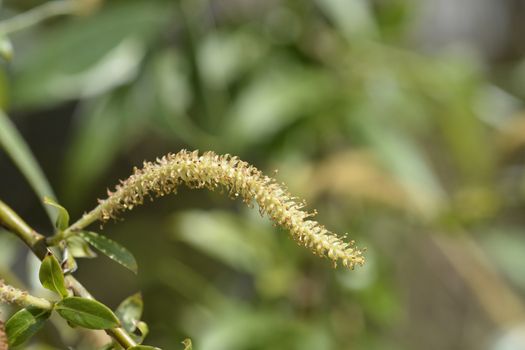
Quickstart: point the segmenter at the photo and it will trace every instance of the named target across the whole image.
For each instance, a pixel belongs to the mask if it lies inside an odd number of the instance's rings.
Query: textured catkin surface
[[[21,301],[25,297],[27,293],[24,292],[15,288],[4,283],[4,281],[0,279],[0,302],[4,303],[21,305]]]
[[[292,237],[300,244],[308,248],[315,254],[332,260],[334,264],[341,263],[346,267],[353,268],[364,263],[362,251],[356,248],[353,241],[346,242],[313,219],[309,219],[316,214],[303,211],[305,204],[290,194],[286,188],[251,165],[233,156],[227,155],[218,155],[213,152],[206,152],[200,155],[198,151],[191,152],[183,150],[176,154],[169,154],[152,162],[144,162],[142,169],[135,168],[133,174],[126,180],[117,185],[114,192],[108,192],[108,198],[99,202],[99,206],[86,216],[95,216],[96,220],[104,221],[117,217],[118,213],[142,204],[146,198],[158,197],[177,192],[178,186],[182,184],[192,188],[206,188],[210,190],[224,190],[234,198],[240,197],[250,207],[256,202],[262,215],[266,215],[277,224],[290,232]]]
[[[8,345],[7,338],[5,330],[5,325],[1,320],[0,322],[0,350],[8,350]]]

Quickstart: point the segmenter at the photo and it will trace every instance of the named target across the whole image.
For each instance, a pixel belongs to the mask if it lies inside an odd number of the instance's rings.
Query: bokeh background
[[[147,343],[168,349],[182,349],[181,340],[191,336],[196,350],[475,349],[506,350],[525,349],[525,2],[518,0],[317,0],[307,1],[291,0],[106,0],[88,15],[57,17],[11,36],[15,52],[12,62],[2,64],[0,72],[0,102],[30,146],[61,201],[75,219],[96,205],[96,200],[143,162],[183,148],[234,154],[275,176],[319,212],[318,221],[367,247],[367,265],[354,271],[336,269],[297,246],[287,235],[241,203],[218,193],[185,190],[122,215],[124,220],[105,225],[101,231],[129,248],[137,257],[140,269],[137,277],[104,257],[81,261],[77,276],[101,300],[114,308],[126,297],[140,290],[145,298],[145,320],[151,328]],[[0,197],[43,233],[53,232],[37,196],[4,152],[0,152]],[[35,262],[20,243],[0,232],[0,275],[13,283],[35,289]],[[33,343],[34,349],[94,349],[92,335],[49,324]],[[0,17],[8,18],[44,3],[36,0],[5,0]]]

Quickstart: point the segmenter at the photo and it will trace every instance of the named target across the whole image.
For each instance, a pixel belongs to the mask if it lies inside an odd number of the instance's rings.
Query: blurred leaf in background
[[[114,307],[139,289],[144,293],[144,318],[150,326],[149,343],[168,349],[183,349],[182,339],[192,338],[195,349],[522,349],[524,285],[522,275],[525,196],[524,148],[525,48],[523,44],[525,9],[517,1],[392,0],[241,1],[237,0],[106,0],[90,15],[57,17],[11,36],[14,58],[0,69],[0,102],[25,137],[73,219],[94,206],[98,198],[143,161],[185,148],[235,154],[274,176],[319,211],[319,220],[335,232],[349,232],[348,238],[368,247],[366,267],[353,272],[336,270],[298,249],[287,237],[240,203],[215,193],[181,190],[177,197],[162,199],[104,227],[104,233],[130,249],[139,264],[139,283],[105,258],[82,261],[78,274],[101,300]],[[23,216],[38,227],[47,227],[17,173],[4,155],[0,155],[0,197],[13,200]],[[16,244],[6,243],[0,253],[1,271],[23,271]],[[86,344],[86,336],[57,338],[52,327],[41,334],[39,342],[58,348]],[[45,1],[4,1],[2,19],[35,7]]]

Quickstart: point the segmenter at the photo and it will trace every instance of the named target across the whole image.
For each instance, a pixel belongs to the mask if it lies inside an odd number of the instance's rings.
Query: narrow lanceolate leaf
[[[14,347],[20,345],[31,337],[42,328],[42,327],[51,314],[51,311],[38,309],[37,308],[29,307],[21,310],[14,314],[6,323],[5,327],[9,345],[10,347]]]
[[[51,206],[55,207],[58,211],[57,219],[55,224],[56,228],[60,230],[61,231],[65,230],[69,225],[70,216],[67,210],[52,199],[47,197],[44,197],[44,203]]]
[[[131,252],[124,247],[118,243],[104,236],[94,232],[87,231],[83,231],[78,234],[90,244],[98,250],[113,260],[119,263],[133,272],[137,273],[138,268],[137,263],[134,257]]]
[[[137,327],[137,323],[139,322],[142,315],[143,309],[143,302],[141,294],[137,293],[125,299],[119,306],[115,312],[121,322],[123,327],[126,331],[130,333],[134,332]]]
[[[118,327],[120,323],[116,315],[105,305],[95,300],[78,297],[69,297],[62,300],[56,304],[55,308],[59,315],[74,325],[90,329],[106,329]]]
[[[43,172],[34,157],[28,146],[16,128],[5,113],[0,110],[0,146],[12,160],[20,171],[25,177],[39,198],[49,197],[50,198],[56,198]],[[44,208],[53,223],[56,221],[56,215],[53,209],[46,205]]]
[[[40,281],[45,288],[57,293],[61,295],[63,298],[68,296],[68,293],[65,284],[63,272],[59,262],[53,254],[48,253],[44,259],[41,265],[39,273],[39,277]]]
[[[149,346],[141,345],[137,345],[139,346],[134,346],[130,348],[127,349],[129,350],[161,350],[160,348]]]

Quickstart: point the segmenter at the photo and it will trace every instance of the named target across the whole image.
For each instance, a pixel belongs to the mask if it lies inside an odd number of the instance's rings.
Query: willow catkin
[[[2,280],[0,280],[0,303],[9,304],[15,304],[24,307],[32,306],[47,310],[53,309],[53,304],[49,301],[45,299],[32,296],[25,291],[16,288],[7,284]]]
[[[96,220],[106,221],[117,216],[122,210],[130,210],[143,203],[145,199],[175,193],[180,183],[192,188],[225,189],[233,197],[241,197],[249,206],[255,201],[258,205],[261,215],[266,214],[278,225],[288,230],[298,243],[310,249],[314,254],[331,259],[335,265],[339,261],[345,266],[351,268],[364,263],[362,251],[354,247],[354,242],[345,242],[317,222],[310,218],[316,214],[303,211],[304,203],[291,196],[285,187],[244,161],[229,155],[218,155],[213,152],[207,152],[199,155],[198,151],[191,152],[183,150],[176,154],[169,154],[153,162],[145,162],[142,169],[135,168],[133,174],[129,178],[117,185],[114,192],[108,191],[108,198],[99,202],[99,206],[85,216],[94,216]]]
[[[0,280],[0,302],[10,304],[17,304],[24,307],[23,303],[25,299],[25,296],[27,296],[27,292],[17,289],[9,285],[5,284],[3,280]]]
[[[8,350],[8,343],[7,336],[4,323],[0,320],[0,350]]]

